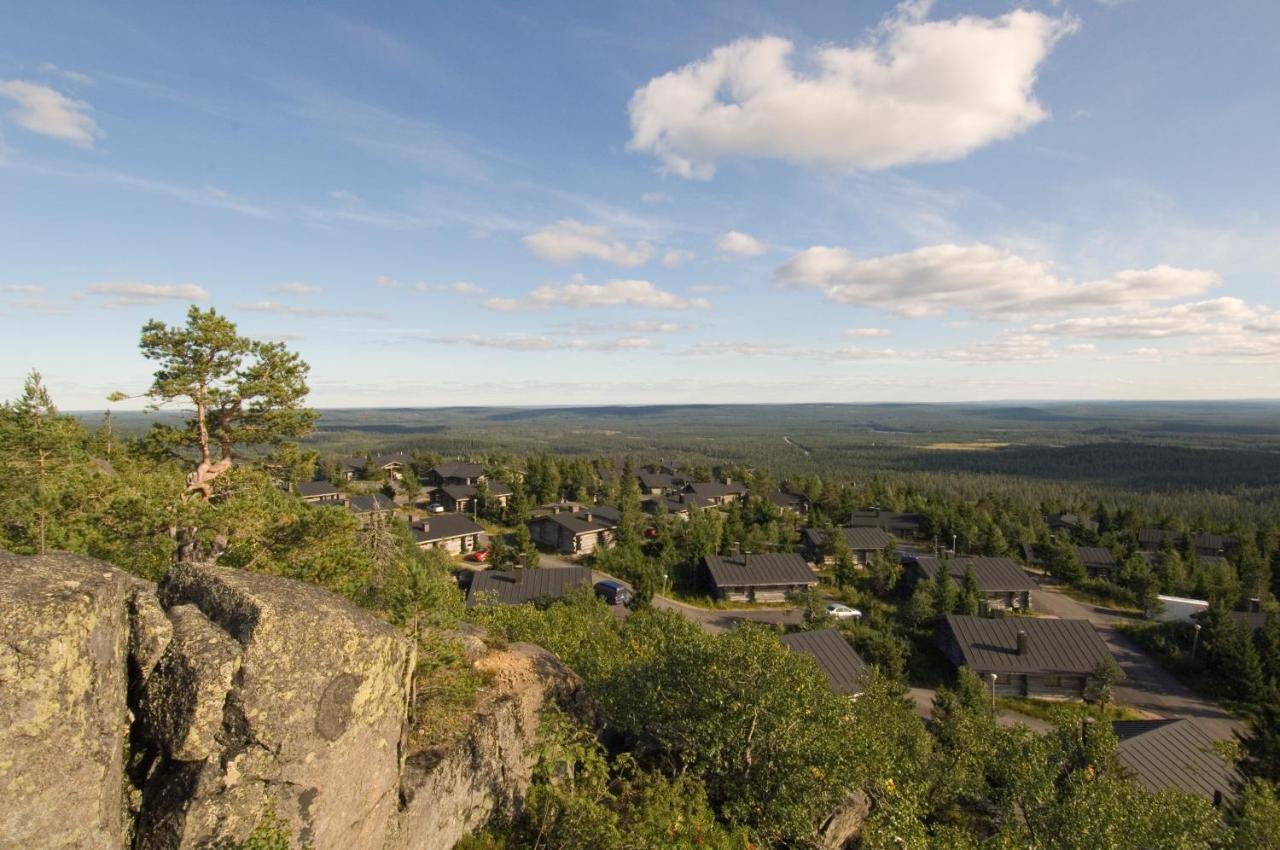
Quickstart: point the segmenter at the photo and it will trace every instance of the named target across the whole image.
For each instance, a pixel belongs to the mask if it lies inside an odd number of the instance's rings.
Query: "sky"
[[[179,324],[192,303],[227,314],[247,336],[283,341],[309,361],[315,406],[395,406],[1241,398],[1280,398],[1280,88],[1280,5],[1264,0],[1087,0],[848,2],[467,3],[9,3],[0,21],[0,398],[16,396],[29,369],[38,368],[63,409],[104,409],[108,393],[144,391],[152,368],[136,348],[141,326],[151,318]]]

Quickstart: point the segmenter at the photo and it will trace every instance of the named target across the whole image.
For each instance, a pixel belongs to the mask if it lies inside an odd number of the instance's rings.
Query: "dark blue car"
[[[595,594],[611,605],[627,605],[633,597],[631,590],[620,582],[612,580],[603,580],[594,585]]]

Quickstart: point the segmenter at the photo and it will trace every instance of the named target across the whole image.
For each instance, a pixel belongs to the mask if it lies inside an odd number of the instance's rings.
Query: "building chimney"
[[[1016,636],[1017,644],[1017,654],[1020,656],[1025,656],[1028,652],[1028,635],[1025,630],[1019,629]]]
[[[586,511],[583,516],[584,520],[589,523],[593,521],[593,515],[590,511]]]

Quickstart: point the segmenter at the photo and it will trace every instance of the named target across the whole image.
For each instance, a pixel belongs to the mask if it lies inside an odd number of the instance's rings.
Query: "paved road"
[[[1117,702],[1157,714],[1162,717],[1196,719],[1211,737],[1227,740],[1236,732],[1243,729],[1243,725],[1220,706],[1190,690],[1131,640],[1116,629],[1116,625],[1131,620],[1128,616],[1108,608],[1078,601],[1043,583],[1041,589],[1033,593],[1033,605],[1041,613],[1068,619],[1086,619],[1094,625],[1125,673],[1127,679],[1114,689]]]

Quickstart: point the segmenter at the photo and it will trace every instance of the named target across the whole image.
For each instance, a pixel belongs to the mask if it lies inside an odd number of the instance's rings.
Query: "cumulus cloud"
[[[259,301],[235,305],[237,309],[242,311],[311,318],[352,318],[378,320],[384,320],[388,317],[383,313],[374,311],[350,310],[335,310],[295,305],[269,301]]]
[[[157,284],[133,282],[94,283],[88,287],[87,294],[105,298],[108,306],[125,306],[141,304],[151,304],[169,300],[196,301],[205,301],[210,296],[205,289],[195,284]]]
[[[436,284],[421,282],[415,283],[415,290],[426,292],[451,292],[462,296],[475,297],[485,294],[486,290],[474,283],[467,281],[456,281],[458,282]]]
[[[632,135],[628,148],[657,155],[666,170],[687,178],[710,179],[720,157],[752,156],[867,170],[908,163],[955,160],[994,142],[1013,137],[1048,117],[1032,94],[1038,71],[1058,40],[1076,29],[1075,20],[1020,9],[994,18],[964,16],[942,21],[925,20],[931,3],[909,0],[857,46],[821,46],[802,61],[795,61],[792,41],[776,36],[740,40],[718,48],[707,57],[653,79],[635,92],[629,106]]]
[[[317,294],[323,291],[321,287],[295,281],[287,283],[278,286],[273,290],[279,293],[302,296],[308,296]]]
[[[390,276],[384,275],[379,275],[374,280],[374,287],[381,289],[397,289],[402,288],[403,284],[398,280]]]
[[[625,337],[609,340],[562,339],[543,336],[509,334],[493,336],[474,335],[437,337],[430,341],[446,344],[463,344],[478,347],[527,352],[568,350],[577,351],[610,352],[644,350],[656,347],[652,340],[641,337]]]
[[[1064,350],[1070,353],[1080,354],[1093,353],[1097,351],[1096,345],[1088,343],[1066,345]]]
[[[768,250],[768,245],[752,236],[738,231],[729,231],[718,239],[716,245],[719,250],[725,253],[730,253],[742,256],[757,256],[764,253]]]
[[[1122,270],[1102,280],[1078,282],[1057,276],[1049,263],[1031,260],[985,244],[966,245],[940,244],[884,257],[862,258],[842,248],[816,246],[799,253],[777,270],[777,278],[786,285],[819,289],[832,302],[882,308],[912,319],[957,310],[982,318],[1015,318],[1085,309],[1147,305],[1151,302],[1197,295],[1221,284],[1216,272],[1162,265],[1143,270]]]
[[[550,284],[539,287],[521,298],[490,298],[483,303],[491,309],[505,311],[539,310],[559,306],[578,308],[632,306],[671,310],[708,309],[712,304],[703,298],[687,298],[659,288],[647,280],[612,280],[600,285],[576,281],[565,284]]]
[[[635,267],[643,264],[651,258],[654,252],[653,246],[642,240],[631,244],[613,238],[608,226],[590,225],[571,219],[562,219],[554,225],[543,228],[524,237],[523,242],[533,254],[543,259],[556,262],[569,262],[584,256],[626,267]]]
[[[706,294],[723,293],[729,291],[729,286],[718,284],[700,284],[689,287],[688,292],[696,294]]]
[[[663,254],[662,262],[665,267],[675,267],[692,259],[695,255],[692,251],[680,249],[670,249]]]
[[[87,103],[66,96],[50,87],[22,80],[0,81],[0,99],[7,99],[18,105],[7,114],[19,125],[35,133],[70,142],[84,148],[93,148],[94,139],[100,132],[98,126],[89,114],[90,108]]]
[[[858,328],[848,329],[843,332],[845,336],[854,337],[886,337],[891,336],[893,332],[888,329],[873,327]]]

